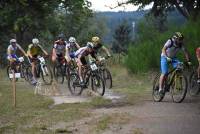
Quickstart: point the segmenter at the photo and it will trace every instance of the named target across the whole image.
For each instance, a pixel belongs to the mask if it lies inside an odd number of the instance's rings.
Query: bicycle
[[[195,96],[199,94],[200,90],[200,83],[196,82],[198,81],[198,73],[194,66],[192,66],[192,71],[190,75],[189,76],[189,93],[191,96]]]
[[[67,67],[65,58],[63,57],[58,57],[57,62],[54,66],[53,69],[53,73],[55,77],[55,79],[58,83],[63,84],[64,80],[64,78],[66,75],[66,67]]]
[[[71,93],[71,94],[76,95],[80,95],[82,93],[83,89],[88,87],[89,83],[89,80],[91,80],[91,87],[94,92],[96,92],[102,96],[104,95],[105,91],[105,86],[104,81],[100,75],[98,69],[97,64],[96,66],[95,62],[91,62],[90,61],[89,66],[86,67],[84,75],[84,80],[85,86],[82,86],[80,83],[80,78],[77,71],[70,74],[68,82],[68,86]]]
[[[110,89],[112,88],[112,76],[109,70],[106,66],[106,59],[108,59],[108,57],[103,58],[105,57],[101,58],[99,58],[100,62],[98,65],[99,69],[99,71],[101,75],[104,80],[105,84],[106,87]]]
[[[38,57],[33,59],[36,61],[35,75],[36,77],[40,77],[41,76],[43,81],[46,85],[50,85],[52,83],[53,79],[53,75],[51,70],[49,66],[47,65],[45,60],[44,57],[40,56],[36,56]],[[32,78],[33,77],[29,78],[31,82]]]
[[[10,80],[10,81],[14,80],[10,77],[10,74],[12,74],[13,69],[15,73],[20,73],[20,77],[25,79],[26,81],[30,82],[29,79],[30,76],[28,76],[32,74],[30,68],[29,70],[29,65],[27,64],[25,64],[24,57],[19,57],[13,64],[8,66],[7,69],[7,73],[8,77]],[[18,78],[16,78],[15,81],[18,81]]]
[[[166,77],[163,84],[164,84],[164,88],[163,86],[164,92],[162,93],[159,92],[159,85],[160,73],[156,75],[156,76],[153,83],[153,93],[152,91],[153,100],[156,102],[161,102],[163,99],[166,93],[166,92],[170,92],[173,102],[180,103],[183,101],[186,95],[187,91],[187,87],[188,85],[186,76],[183,73],[184,65],[181,61],[177,66],[178,67],[174,68],[166,74]]]

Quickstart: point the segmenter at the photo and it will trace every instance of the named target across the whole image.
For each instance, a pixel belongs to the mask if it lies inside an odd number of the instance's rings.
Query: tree
[[[119,25],[115,30],[113,37],[114,39],[112,48],[114,52],[120,53],[124,52],[125,53],[127,52],[128,46],[131,41],[131,28],[128,24],[126,20],[125,20],[120,24]]]
[[[151,12],[156,16],[160,16],[158,15],[163,14],[166,10],[170,10],[176,8],[185,18],[190,19],[197,19],[198,15],[199,17],[200,9],[200,0],[128,0],[125,2],[118,2],[118,5],[116,6],[121,6],[125,4],[133,4],[137,6],[141,6],[138,8],[140,9],[152,3],[153,3],[153,8],[152,6]]]
[[[49,44],[46,42],[51,42],[59,32],[63,32],[67,33],[68,32],[74,34],[79,32],[83,26],[85,21],[88,16],[92,14],[88,7],[91,6],[89,2],[85,0],[27,0],[1,0],[0,3],[0,42],[0,46],[4,49],[0,49],[0,58],[4,54],[10,38],[16,38],[21,46],[22,45],[26,50],[28,42],[29,44],[34,36],[44,40],[44,43]],[[72,18],[70,23],[66,23],[65,19],[67,20],[66,16]]]

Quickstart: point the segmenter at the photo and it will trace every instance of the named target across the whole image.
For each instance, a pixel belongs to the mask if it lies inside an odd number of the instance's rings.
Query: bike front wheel
[[[91,77],[92,81],[91,84],[92,90],[102,96],[104,95],[105,91],[105,84],[103,79],[101,79],[103,78],[98,75],[95,75]]]
[[[177,103],[181,103],[184,99],[186,95],[187,91],[187,85],[188,87],[187,79],[185,75],[181,73],[176,73],[174,77],[174,79],[170,88],[171,88],[171,93],[173,101]]]
[[[196,72],[194,72],[196,71],[192,72],[189,78],[189,94],[192,96],[198,95],[198,94],[200,91],[200,85],[198,82],[197,84],[198,77]]]
[[[9,76],[13,74],[13,68],[10,66],[8,66],[7,69],[7,75],[11,82],[12,80],[13,82],[13,78],[9,78],[11,77]],[[18,80],[18,78],[15,78],[15,82],[19,81]],[[15,69],[14,72],[16,72]]]
[[[112,77],[110,71],[107,69],[103,69],[105,70],[102,70],[104,82],[105,82],[105,86],[110,89],[112,88]]]
[[[53,80],[53,75],[51,70],[49,66],[45,65],[43,65],[43,70],[41,67],[41,75],[43,80],[46,85],[48,85],[52,84]]]
[[[68,86],[69,90],[72,95],[81,95],[81,92],[82,94],[83,89],[79,82],[80,82],[80,80],[78,74],[74,73],[71,73],[68,78]]]

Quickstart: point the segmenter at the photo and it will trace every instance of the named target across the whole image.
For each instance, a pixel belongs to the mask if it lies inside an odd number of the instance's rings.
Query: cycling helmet
[[[33,38],[32,41],[33,44],[39,44],[39,40],[37,38]]]
[[[64,34],[63,35],[62,33],[58,35],[58,39],[60,39],[64,40],[65,37]]]
[[[10,45],[12,43],[16,43],[16,39],[11,39],[10,41]]]
[[[70,37],[69,40],[70,43],[75,43],[76,41],[75,37]]]
[[[93,48],[93,43],[91,42],[87,42],[86,47],[89,48]]]
[[[92,42],[97,43],[101,42],[100,41],[100,38],[96,36],[92,37]]]
[[[179,32],[175,32],[174,36],[173,37],[177,39],[183,39],[184,38],[183,34]]]

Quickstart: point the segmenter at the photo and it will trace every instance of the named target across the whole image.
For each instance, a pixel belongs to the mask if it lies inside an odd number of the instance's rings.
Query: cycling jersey
[[[67,43],[66,45],[66,49],[67,47],[70,53],[73,52],[77,51],[78,48],[77,47],[75,43]]]
[[[65,53],[65,49],[67,42],[63,42],[62,45],[59,40],[57,42],[56,40],[53,47],[56,51],[56,54],[59,55],[60,54],[64,54]]]
[[[28,46],[28,50],[32,56],[39,55],[40,55],[42,51],[42,47],[39,45],[35,45],[31,44]]]
[[[89,55],[90,54],[88,50],[87,52],[87,47],[83,47],[81,48],[75,52],[75,57],[77,57],[81,55],[81,57],[84,57]]]
[[[165,44],[164,46],[167,48],[166,51],[166,55],[167,57],[172,58],[176,57],[176,55],[179,50],[186,51],[185,47],[183,45],[180,47],[177,46],[175,40],[173,39],[169,39]],[[165,56],[163,52],[161,55],[161,56]]]
[[[100,44],[94,45],[93,49],[96,54],[99,50],[99,49],[103,47],[103,44],[99,43]]]
[[[16,54],[17,49],[22,49],[20,45],[18,44],[14,45],[16,46],[10,45],[9,45],[7,49],[7,53],[8,55],[11,54]]]

